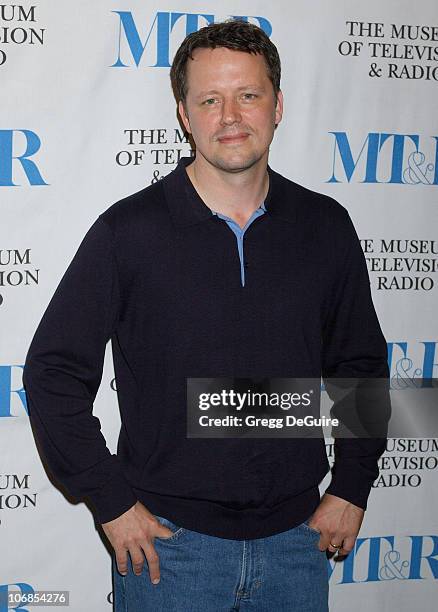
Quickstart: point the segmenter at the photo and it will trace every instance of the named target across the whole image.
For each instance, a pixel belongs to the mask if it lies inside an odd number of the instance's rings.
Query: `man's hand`
[[[101,525],[115,552],[118,570],[123,575],[127,574],[128,564],[127,551],[131,556],[134,573],[138,575],[142,573],[144,560],[143,551],[146,557],[149,569],[150,578],[153,584],[157,584],[160,580],[159,561],[158,555],[153,544],[155,537],[172,537],[173,531],[161,524],[156,518],[141,502],[137,501],[135,505],[115,519]]]
[[[353,548],[364,517],[364,510],[357,506],[343,499],[325,492],[319,505],[313,514],[308,524],[314,529],[320,531],[321,535],[319,542],[319,549],[322,551],[328,548],[330,552],[338,552],[339,556],[348,554]],[[334,547],[330,544],[341,545],[341,548]]]

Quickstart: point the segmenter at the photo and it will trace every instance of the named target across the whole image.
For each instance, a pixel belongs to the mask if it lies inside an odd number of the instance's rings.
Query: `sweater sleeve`
[[[353,224],[346,210],[342,209],[344,217],[340,226],[334,234],[339,242],[333,247],[336,254],[336,279],[326,317],[322,341],[323,347],[322,372],[323,379],[389,379],[389,372],[387,360],[387,345],[379,324],[372,300],[369,277],[363,252]],[[342,498],[366,510],[367,502],[373,482],[379,474],[378,461],[386,446],[386,437],[378,437],[334,437],[334,463],[331,482],[325,492]],[[369,407],[372,421],[382,405],[381,422],[387,425],[389,400],[389,394],[380,393],[377,411],[375,405]],[[378,430],[386,435],[385,426]]]
[[[50,473],[74,498],[88,500],[98,522],[105,523],[121,515],[136,503],[136,496],[125,478],[117,456],[110,453],[100,428],[100,420],[92,414],[94,400],[101,382],[106,344],[116,327],[119,307],[119,288],[111,229],[99,216],[86,234],[51,299],[37,328],[26,355],[23,373],[23,381],[30,421],[37,445]]]

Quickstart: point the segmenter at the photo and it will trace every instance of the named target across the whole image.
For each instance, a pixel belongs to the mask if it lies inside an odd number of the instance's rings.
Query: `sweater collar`
[[[193,161],[193,157],[181,157],[176,168],[165,177],[162,181],[168,206],[174,223],[181,226],[189,226],[204,221],[215,216],[213,212],[203,201],[194,187],[185,169]],[[268,164],[269,188],[264,203],[267,214],[292,223],[295,219],[295,208],[288,195],[290,191],[286,184],[293,185],[293,183],[271,169]]]

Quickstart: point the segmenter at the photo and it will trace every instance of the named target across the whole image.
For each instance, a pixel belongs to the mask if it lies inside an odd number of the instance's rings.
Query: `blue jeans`
[[[154,538],[154,545],[159,557],[160,571],[160,581],[156,586],[151,583],[147,562],[145,557],[142,574],[135,576],[128,553],[128,573],[124,577],[118,572],[114,553],[111,560],[114,582],[114,612],[328,612],[328,566],[326,552],[318,549],[319,533],[307,525],[307,521],[287,531],[264,538],[248,540],[233,540],[215,537],[182,528],[165,518],[155,515],[159,521],[174,532],[169,538]]]

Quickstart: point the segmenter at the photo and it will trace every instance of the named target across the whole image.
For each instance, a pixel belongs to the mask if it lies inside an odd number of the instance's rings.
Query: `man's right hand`
[[[173,531],[161,524],[156,518],[141,502],[137,501],[130,509],[115,519],[101,525],[114,550],[118,569],[123,576],[127,573],[128,565],[128,551],[131,557],[134,572],[137,576],[142,573],[144,561],[143,551],[149,568],[150,579],[154,585],[160,581],[159,558],[153,543],[155,537],[172,537]]]

